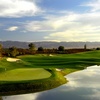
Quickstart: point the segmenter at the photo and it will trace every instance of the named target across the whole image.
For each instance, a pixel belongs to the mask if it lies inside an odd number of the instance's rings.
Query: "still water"
[[[36,93],[26,94],[22,95],[10,96],[1,97],[4,99],[2,100],[100,100],[100,66],[91,66],[86,69],[81,71],[75,72],[66,76],[66,77],[69,81],[68,83],[61,86],[57,88],[42,92]]]

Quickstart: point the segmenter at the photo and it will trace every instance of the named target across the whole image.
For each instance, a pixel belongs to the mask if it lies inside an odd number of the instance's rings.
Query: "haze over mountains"
[[[30,43],[34,43],[35,44],[37,48],[41,46],[44,48],[58,48],[60,46],[64,46],[66,49],[69,48],[67,49],[72,48],[84,48],[85,43],[87,46],[87,48],[95,48],[100,47],[100,42],[53,42],[49,41],[47,42],[32,42]],[[28,48],[28,45],[30,42],[25,42],[15,41],[0,41],[0,42],[3,46],[4,48],[8,48],[14,46],[18,48]]]

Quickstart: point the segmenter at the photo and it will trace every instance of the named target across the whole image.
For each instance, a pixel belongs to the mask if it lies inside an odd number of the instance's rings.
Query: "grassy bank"
[[[1,96],[6,95],[14,95],[19,94],[32,93],[42,91],[51,89],[61,85],[67,82],[67,80],[63,77],[61,73],[56,71],[55,69],[46,69],[53,75],[50,75],[52,76],[46,79],[32,80],[27,81],[29,80],[26,81],[2,81],[0,84],[0,94]]]
[[[57,87],[58,86],[65,83],[66,81],[63,75],[66,75],[73,72],[84,69],[85,68],[92,65],[100,65],[100,52],[99,50],[97,51],[93,51],[81,53],[73,54],[64,54],[52,55],[52,56],[44,54],[36,55],[29,55],[16,57],[21,60],[17,62],[10,62],[5,59],[7,58],[2,58],[0,61],[0,94],[3,95],[18,94],[23,93],[36,92],[46,90]],[[59,72],[55,70],[57,69],[55,68],[59,68],[63,70]],[[19,76],[16,78],[14,77]],[[34,69],[35,68],[37,69]],[[6,75],[8,76],[5,76]]]

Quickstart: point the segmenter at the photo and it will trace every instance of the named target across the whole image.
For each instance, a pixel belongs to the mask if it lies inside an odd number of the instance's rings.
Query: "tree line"
[[[85,47],[82,49],[65,49],[65,47],[64,46],[60,46],[57,48],[47,49],[49,48],[43,48],[42,46],[37,48],[36,48],[35,44],[31,43],[30,42],[28,46],[29,48],[28,49],[18,48],[14,46],[7,48],[3,48],[2,44],[0,44],[0,58],[2,56],[15,57],[21,55],[28,55],[32,54],[30,55],[37,54],[52,54],[50,53],[55,54],[68,54],[72,53],[83,52],[89,49],[86,49],[86,44]]]

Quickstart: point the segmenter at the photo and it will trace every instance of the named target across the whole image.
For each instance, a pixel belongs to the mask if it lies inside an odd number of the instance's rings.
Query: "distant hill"
[[[58,48],[60,46],[64,46],[66,49],[69,48],[67,49],[72,48],[84,48],[85,43],[88,49],[89,48],[95,48],[100,47],[100,42],[53,42],[49,41],[51,42],[32,42],[30,43],[34,43],[35,44],[37,48],[41,46],[44,48]],[[30,42],[25,42],[15,41],[0,41],[0,44],[2,44],[4,48],[8,48],[14,46],[18,48],[28,48],[28,45]]]

